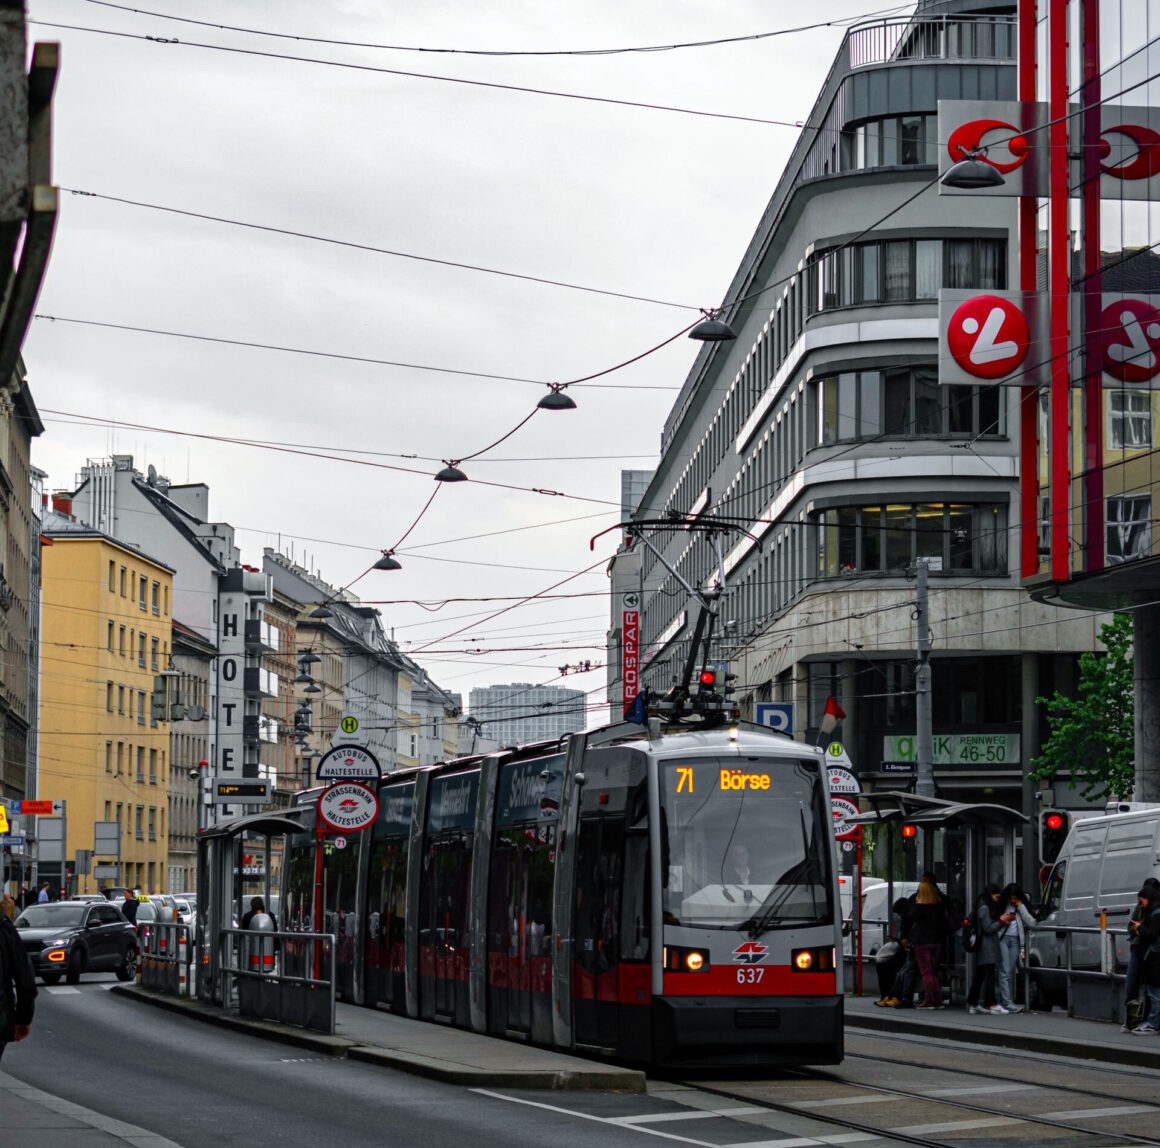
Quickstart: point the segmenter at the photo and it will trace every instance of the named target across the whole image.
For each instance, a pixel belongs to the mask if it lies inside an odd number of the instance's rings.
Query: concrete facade
[[[469,715],[480,724],[482,734],[504,747],[558,738],[570,732],[582,730],[587,726],[586,697],[584,691],[555,686],[526,683],[512,683],[472,688],[469,697]]]

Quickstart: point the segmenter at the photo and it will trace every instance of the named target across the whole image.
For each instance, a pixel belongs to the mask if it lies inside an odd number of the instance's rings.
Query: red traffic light
[[[1051,830],[1059,830],[1063,825],[1063,819],[1058,813],[1051,813],[1046,816],[1045,821],[1046,827]]]
[[[700,683],[704,686],[711,686],[715,684],[716,680],[716,672],[712,670],[707,669],[700,672]]]
[[[912,824],[903,824],[902,829],[902,837],[905,839],[913,839],[916,835],[916,826]]]

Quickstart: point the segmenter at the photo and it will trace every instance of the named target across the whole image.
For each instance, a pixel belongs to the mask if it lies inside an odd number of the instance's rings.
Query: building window
[[[877,371],[852,372],[821,379],[815,384],[818,421],[817,443],[824,445],[842,441],[883,437],[940,436],[984,437],[1001,435],[1005,430],[1000,386],[939,386],[936,365]]]
[[[148,838],[151,842],[156,840],[156,807],[149,807],[148,812]],[[150,873],[150,886],[152,889],[152,873]],[[154,866],[150,862],[150,870]]]
[[[163,612],[164,616],[169,616],[169,589],[166,585],[163,589]]]
[[[158,660],[159,638],[153,637],[150,644],[150,661],[152,670],[157,671],[159,667]]]
[[[124,743],[118,740],[116,755],[116,772],[117,776],[122,775],[124,762]]]
[[[119,576],[119,590],[120,596],[125,597],[127,596],[127,574],[126,567],[121,566]]]
[[[931,573],[1006,573],[1008,561],[1007,540],[1007,507],[1002,504],[901,503],[882,506],[839,507],[821,512],[814,517],[817,534],[817,577],[828,578],[870,573],[904,574],[918,558],[925,560]]]
[[[145,648],[146,636],[145,632],[141,632],[137,635],[138,641],[138,664],[142,667],[146,666]]]
[[[144,783],[144,746],[136,746],[136,781]]]
[[[109,822],[112,818],[112,804],[109,800],[104,803],[104,821]]]
[[[119,828],[122,824],[122,817],[123,803],[119,802],[116,805],[116,813],[115,820]]]
[[[126,644],[125,640],[126,634],[126,629],[123,625],[119,627],[118,646],[118,653],[123,657],[126,651]]]
[[[1107,430],[1108,449],[1117,450],[1151,449],[1153,436],[1153,422],[1150,391],[1120,389],[1108,391]]]
[[[1128,495],[1108,498],[1106,504],[1106,560],[1109,566],[1150,556],[1152,551],[1151,495]]]
[[[137,840],[143,840],[143,820],[144,810],[142,806],[138,805],[135,811],[135,836]]]
[[[867,121],[854,129],[853,161],[857,170],[885,166],[937,165],[938,159],[937,115],[908,115]]]
[[[112,774],[112,741],[108,740],[105,744],[105,772],[108,774]]]
[[[157,761],[157,749],[149,749],[149,783],[155,785],[157,782],[157,775],[156,771]]]
[[[151,588],[151,610],[154,615],[160,615],[160,585],[157,581],[153,581]]]
[[[107,682],[106,700],[106,707],[108,712],[113,712],[113,683],[111,682]]]
[[[138,691],[138,696],[137,719],[139,725],[145,725],[145,695],[144,691]]]
[[[147,609],[147,597],[148,579],[143,576],[139,576],[139,608],[143,611]]]
[[[115,594],[116,588],[116,563],[110,559],[108,570],[108,591]]]
[[[114,652],[114,622],[110,620],[107,626],[107,648],[109,652]]]
[[[118,702],[118,713],[123,715],[125,712],[124,703],[125,687],[119,684],[117,688]]]

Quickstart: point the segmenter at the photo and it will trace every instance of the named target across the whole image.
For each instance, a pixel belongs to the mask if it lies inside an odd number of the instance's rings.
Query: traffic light
[[[902,838],[906,841],[913,841],[916,837],[916,825],[907,823],[902,825]]]
[[[1039,839],[1040,859],[1046,865],[1053,864],[1058,857],[1070,830],[1072,816],[1066,810],[1046,809],[1040,812],[1039,823]]]

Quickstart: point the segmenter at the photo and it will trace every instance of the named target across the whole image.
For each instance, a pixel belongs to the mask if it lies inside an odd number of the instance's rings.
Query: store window
[[[1150,391],[1122,390],[1110,390],[1107,394],[1107,443],[1110,450],[1151,449],[1153,441],[1153,421]]]
[[[1106,502],[1106,560],[1109,565],[1119,564],[1126,561],[1150,556],[1152,551],[1151,495],[1145,494],[1109,497]]]

